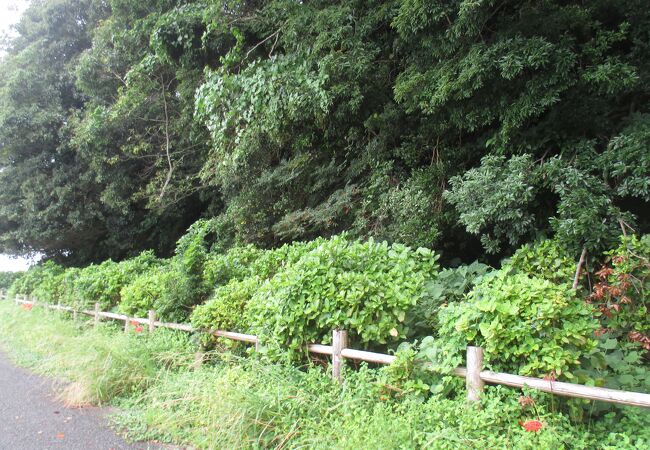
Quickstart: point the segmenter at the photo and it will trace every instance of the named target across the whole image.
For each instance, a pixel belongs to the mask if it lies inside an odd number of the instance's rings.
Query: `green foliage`
[[[0,335],[11,355],[21,363],[40,374],[51,376],[69,382],[60,388],[59,397],[71,406],[104,405],[119,396],[135,395],[154,383],[162,372],[189,366],[193,359],[193,347],[188,336],[167,330],[158,330],[152,335],[127,334],[108,326],[103,326],[97,329],[90,327],[79,328],[78,324],[36,308],[29,312],[23,311],[9,305],[1,306],[3,319],[0,325]]]
[[[79,307],[92,308],[95,303],[99,303],[101,309],[105,311],[117,306],[121,299],[121,291],[123,287],[132,282],[138,275],[159,264],[159,260],[150,252],[144,252],[137,257],[118,263],[109,260],[97,265],[91,265],[84,268],[80,271],[75,281],[75,297],[67,299],[69,304]]]
[[[251,245],[245,246],[235,246],[223,253],[211,253],[204,265],[203,280],[206,290],[211,290],[221,285],[225,285],[231,280],[242,280],[248,277],[259,277],[264,280],[270,278],[284,266],[292,264],[326,240],[318,239],[310,242],[294,242],[290,244],[286,244],[278,248],[267,250],[263,250]]]
[[[425,282],[435,276],[438,267],[436,261],[438,257],[432,251],[422,248],[415,250],[396,244],[378,243],[372,240],[364,242],[348,240],[345,236],[338,236],[322,242],[294,263],[285,267],[257,292],[250,304],[249,314],[253,321],[253,329],[269,352],[277,354],[280,349],[285,349],[289,358],[295,358],[303,352],[305,344],[312,342],[328,342],[333,328],[340,328],[348,331],[352,341],[363,344],[388,342],[406,334],[408,330],[405,324],[406,314],[422,295],[422,288]]]
[[[235,172],[252,163],[251,159],[252,153],[263,142],[273,145],[281,144],[288,139],[293,139],[291,129],[285,130],[283,124],[295,122],[300,118],[307,116],[316,121],[326,112],[329,101],[322,88],[324,77],[312,69],[308,64],[293,57],[280,56],[268,61],[250,63],[242,73],[234,74],[215,72],[208,73],[206,82],[197,94],[197,112],[199,119],[203,120],[210,131],[213,142],[213,150],[220,163],[218,167],[208,167],[210,176],[220,176],[227,180],[232,179]]]
[[[519,393],[504,387],[487,387],[481,408],[468,407],[464,398],[421,400],[407,393],[398,401],[386,398],[381,392],[382,378],[367,369],[347,374],[345,388],[340,388],[316,367],[304,370],[273,364],[262,364],[253,360],[227,362],[193,372],[174,373],[163,378],[143,395],[123,403],[126,410],[117,419],[120,425],[129,429],[129,437],[140,440],[151,439],[202,449],[224,446],[231,449],[274,448],[282,441],[288,448],[343,449],[376,448],[381,449],[407,448],[456,449],[510,448],[535,450],[540,448],[605,449],[644,448],[650,440],[647,429],[649,415],[637,410],[627,410],[620,415],[613,414],[588,425],[572,424],[568,417],[540,404],[533,410],[523,408],[518,402]],[[527,433],[517,421],[540,420],[544,426],[539,433]]]
[[[629,339],[642,345],[646,350],[650,350],[650,318],[648,314],[650,307],[650,234],[640,237],[634,236],[621,238],[621,243],[618,247],[606,253],[610,262],[605,264],[596,274],[600,280],[594,287],[590,300],[598,303],[603,313],[602,319],[604,327],[616,333],[628,335]]]
[[[209,15],[215,12],[215,6],[211,7],[210,2],[200,1],[193,4],[183,4],[161,15],[157,21],[154,30],[151,35],[151,46],[156,53],[172,62],[185,66],[198,66],[209,63],[226,54],[235,43],[235,37],[222,28],[215,26]]]
[[[647,60],[638,59],[647,49],[645,35],[650,18],[639,2],[540,2],[505,8],[491,2],[458,1],[450,2],[401,1],[393,25],[398,31],[406,65],[395,82],[395,98],[407,111],[424,114],[431,125],[428,131],[437,138],[436,146],[447,154],[466,151],[473,161],[454,178],[447,198],[460,213],[460,221],[470,233],[479,234],[488,253],[533,238],[538,231],[554,232],[571,248],[601,249],[612,243],[618,220],[624,213],[615,202],[619,197],[645,198],[647,159],[639,153],[647,127],[646,108],[638,109],[627,102],[632,91],[646,97]],[[625,104],[632,107],[620,115],[608,114],[614,107]],[[605,25],[604,16],[609,18],[618,17]],[[638,167],[630,157],[640,159]]]
[[[6,291],[7,291],[14,281],[21,277],[25,272],[0,272],[0,289]]]
[[[607,252],[607,261],[595,274],[598,280],[587,299],[601,310],[600,318],[601,326],[597,333],[599,337],[598,346],[586,359],[582,376],[600,385],[634,391],[647,391],[650,387],[650,372],[648,368],[648,352],[650,348],[650,320],[648,316],[648,299],[650,272],[650,236],[640,236],[622,237],[618,247]]]
[[[462,177],[458,176],[450,179],[451,190],[445,192],[445,199],[454,205],[460,214],[460,222],[466,226],[468,232],[481,235],[481,241],[487,252],[496,254],[500,249],[500,242],[505,241],[512,246],[520,243],[524,238],[529,237],[535,228],[535,215],[532,211],[534,197],[535,173],[532,160],[527,154],[507,160],[501,156],[487,156],[482,159],[480,167],[466,172]]]
[[[243,247],[233,247],[223,254],[211,254],[205,264],[203,274],[203,282],[208,289],[228,284],[229,280],[240,280],[253,275],[257,275],[257,271],[253,265],[265,252],[251,245]],[[258,274],[265,277],[264,274]]]
[[[119,311],[132,317],[146,317],[149,310],[156,309],[155,305],[163,295],[165,288],[165,276],[168,272],[166,267],[157,267],[138,276],[131,282],[123,287],[120,292]],[[167,318],[160,316],[163,320]]]
[[[192,225],[186,234],[178,241],[175,256],[163,262],[152,261],[151,265],[143,267],[135,276],[128,279],[126,283],[120,286],[120,293],[119,310],[127,314],[142,317],[146,316],[148,310],[155,309],[159,317],[165,320],[182,322],[188,318],[194,306],[203,302],[213,289],[203,282],[204,266],[208,257],[214,232],[214,221],[201,220]]]
[[[199,329],[210,330],[220,330],[246,332],[251,328],[251,318],[246,314],[249,302],[258,290],[262,282],[258,277],[252,276],[241,280],[232,279],[228,284],[217,287],[209,301],[203,305],[199,305],[192,313],[192,324]]]
[[[541,278],[552,282],[559,285],[572,286],[575,275],[578,258],[572,258],[567,250],[561,246],[558,242],[546,239],[532,245],[527,244],[519,248],[503,265],[504,269],[513,273],[521,273],[533,277]]]
[[[579,252],[582,247],[592,251],[601,251],[614,245],[617,241],[620,234],[620,220],[633,224],[633,217],[619,208],[613,200],[615,196],[610,186],[601,178],[593,175],[585,168],[575,164],[571,164],[558,158],[554,158],[540,168],[544,177],[550,184],[549,189],[560,198],[557,208],[556,216],[550,218],[549,222],[557,240],[572,251]],[[586,159],[593,157],[593,149],[588,149],[581,157]]]
[[[51,261],[47,261],[43,263],[33,266],[21,276],[12,283],[8,292],[9,297],[13,297],[17,294],[24,295],[35,295],[38,290],[41,295],[45,294],[48,299],[57,296],[53,291],[58,288],[56,278],[63,273],[64,268]]]
[[[650,181],[647,176],[650,171],[650,158],[647,149],[650,144],[650,114],[638,114],[631,117],[628,126],[617,136],[611,140],[606,151],[599,155],[598,166],[602,168],[605,178],[615,186],[616,194],[621,197],[630,197],[642,199],[646,202],[650,201]]]
[[[432,248],[440,234],[439,226],[441,207],[439,176],[434,170],[426,169],[415,171],[409,179],[395,186],[392,178],[393,164],[386,164],[382,167],[376,168],[371,175],[364,193],[361,207],[362,211],[355,219],[353,227],[362,235],[366,229],[373,229],[372,235],[379,239],[385,239],[391,242],[403,242],[415,247],[419,246]]]
[[[412,326],[416,334],[426,335],[439,329],[438,316],[439,309],[453,303],[457,303],[463,301],[465,297],[473,288],[489,271],[489,267],[479,262],[473,262],[472,264],[449,269],[442,269],[435,278],[424,285],[424,293],[415,306],[409,313],[409,320],[413,322]]]
[[[647,351],[636,343],[627,341],[619,338],[616,332],[602,334],[598,340],[598,347],[585,357],[581,369],[576,373],[580,379],[598,386],[635,392],[647,392],[650,388],[650,371],[648,370]],[[596,405],[597,411],[612,409],[611,405]]]
[[[423,399],[427,398],[431,387],[422,380],[432,377],[429,373],[418,360],[419,353],[416,345],[402,342],[395,353],[395,360],[389,365],[381,369],[379,383],[380,383],[382,395],[380,399],[385,400],[389,398],[402,398],[406,396],[419,397]]]
[[[146,317],[149,309],[155,310],[158,317],[163,320],[174,322],[184,322],[189,316],[194,306],[203,301],[204,296],[203,291],[199,290],[196,280],[188,275],[185,267],[176,257],[162,265],[158,265],[150,268],[122,288],[120,293],[121,299],[119,306],[120,311],[131,316]]]
[[[297,242],[270,250],[261,250],[253,246],[235,247],[222,254],[212,252],[206,262],[203,275],[205,291],[213,292],[211,299],[194,310],[191,318],[194,325],[202,329],[220,329],[246,332],[256,323],[261,323],[261,319],[248,312],[249,302],[265,282],[271,278],[278,272],[290,267],[310,252],[326,241],[321,239],[304,243]]]
[[[580,365],[580,358],[588,354],[597,345],[593,335],[598,326],[593,309],[587,304],[576,298],[574,291],[562,285],[555,285],[546,280],[521,274],[510,275],[501,271],[483,279],[468,296],[466,302],[452,304],[440,310],[440,324],[439,337],[446,345],[455,346],[459,352],[469,344],[484,347],[486,362],[493,368],[504,371],[513,371],[523,375],[544,376],[552,373],[559,377],[573,379],[573,371]]]
[[[7,54],[0,65],[0,168],[0,245],[5,253],[37,254],[70,266],[129,258],[150,247],[160,256],[171,256],[177,238],[198,218],[213,218],[217,247],[251,244],[264,248],[348,232],[353,236],[439,249],[447,260],[473,261],[484,253],[508,256],[521,244],[549,235],[574,253],[586,246],[592,255],[616,243],[621,219],[642,233],[647,232],[648,160],[650,64],[647,33],[650,15],[640,1],[533,1],[513,8],[490,2],[397,0],[393,1],[341,2],[162,0],[137,3],[131,0],[47,0],[33,3],[6,46]]]

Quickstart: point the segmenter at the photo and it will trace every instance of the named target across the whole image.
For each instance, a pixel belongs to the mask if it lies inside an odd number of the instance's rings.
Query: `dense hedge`
[[[235,246],[225,251],[210,245],[214,222],[198,221],[178,243],[175,256],[162,261],[149,252],[121,262],[106,261],[98,265],[65,269],[49,261],[36,266],[14,279],[8,293],[33,295],[43,301],[90,308],[97,301],[104,310],[111,309],[142,318],[153,308],[164,321],[189,321],[200,329],[224,329],[256,334],[260,339],[262,353],[272,360],[304,360],[308,342],[329,342],[332,330],[338,327],[348,330],[353,347],[383,351],[397,350],[400,362],[394,370],[400,372],[394,381],[395,386],[433,393],[447,392],[455,386],[441,377],[463,362],[463,351],[468,343],[483,346],[489,368],[527,375],[543,376],[631,390],[649,390],[648,352],[650,348],[648,307],[650,236],[622,238],[621,244],[593,261],[597,268],[586,271],[578,290],[571,287],[576,265],[565,248],[551,240],[521,247],[498,271],[480,263],[440,270],[434,251],[383,242],[355,240],[346,235],[289,244],[275,249],[261,249],[251,245]],[[399,348],[399,342],[413,342]]]

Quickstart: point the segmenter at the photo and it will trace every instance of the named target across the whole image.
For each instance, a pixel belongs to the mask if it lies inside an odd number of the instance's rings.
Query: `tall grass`
[[[570,424],[568,417],[540,408],[535,411],[524,411],[518,401],[519,392],[505,387],[489,387],[480,409],[467,404],[463,398],[451,399],[434,398],[427,400],[412,398],[400,401],[380,401],[377,372],[366,369],[347,373],[344,385],[340,387],[318,368],[299,369],[294,367],[271,365],[252,359],[223,361],[214,367],[205,367],[197,371],[169,373],[141,395],[133,397],[123,404],[126,412],[116,418],[121,425],[131,430],[131,437],[155,439],[206,449],[360,449],[544,449],[647,448],[650,443],[650,417],[632,409],[621,419],[605,420],[589,428]],[[527,433],[518,422],[537,418],[545,424],[539,433]]]
[[[480,408],[466,404],[464,398],[407,398],[397,401],[381,396],[381,373],[365,368],[347,371],[344,384],[340,386],[318,367],[301,368],[267,363],[253,358],[240,359],[229,354],[211,354],[211,364],[191,370],[195,348],[187,335],[161,330],[151,334],[123,333],[120,328],[104,324],[97,329],[65,318],[57,313],[39,310],[25,311],[3,301],[0,305],[0,343],[16,361],[39,373],[56,377],[62,381],[64,398],[73,405],[113,403],[121,408],[114,418],[115,422],[130,437],[168,442],[199,449],[420,449],[611,449],[650,448],[650,414],[636,409],[627,409],[588,426],[572,424],[566,416],[544,408],[524,409],[518,402],[520,392],[506,387],[488,387]],[[526,432],[518,422],[530,419],[540,420],[544,427],[537,433]]]
[[[96,329],[80,320],[76,322],[67,319],[59,313],[35,308],[28,312],[3,301],[0,305],[0,326],[1,346],[13,359],[37,373],[54,377],[58,382],[60,398],[70,406],[101,405],[116,397],[132,395],[143,391],[168,369],[184,367],[192,361],[193,347],[188,336],[166,330],[157,330],[153,335],[120,332],[110,324],[102,324]]]

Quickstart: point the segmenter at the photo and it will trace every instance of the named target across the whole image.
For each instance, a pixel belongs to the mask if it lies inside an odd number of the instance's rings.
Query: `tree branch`
[[[167,175],[159,196],[158,201],[161,201],[170,182],[174,169],[171,158],[170,149],[169,123],[168,108],[166,98],[166,87],[164,82],[161,78],[162,95],[164,110],[165,147],[168,166],[168,170]]]
[[[580,276],[582,271],[582,267],[584,264],[586,259],[587,253],[587,252],[586,248],[583,248],[577,267],[573,283],[573,289],[577,289],[579,281]]]

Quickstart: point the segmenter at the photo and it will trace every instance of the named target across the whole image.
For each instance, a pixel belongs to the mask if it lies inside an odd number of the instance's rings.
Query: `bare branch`
[[[259,42],[248,51],[243,59],[247,59],[250,54],[257,48],[264,43],[272,38],[278,36],[284,25],[279,28],[273,33],[268,36],[261,41]],[[274,46],[275,48],[275,43]]]
[[[573,283],[573,289],[577,289],[579,281],[580,276],[582,271],[582,266],[584,265],[587,253],[587,252],[586,248],[583,248],[577,267]]]
[[[164,110],[165,146],[166,154],[168,165],[168,172],[164,183],[159,196],[158,201],[161,201],[170,182],[174,169],[171,158],[170,149],[169,122],[168,109],[166,97],[166,88],[165,84],[161,78],[162,95]]]

